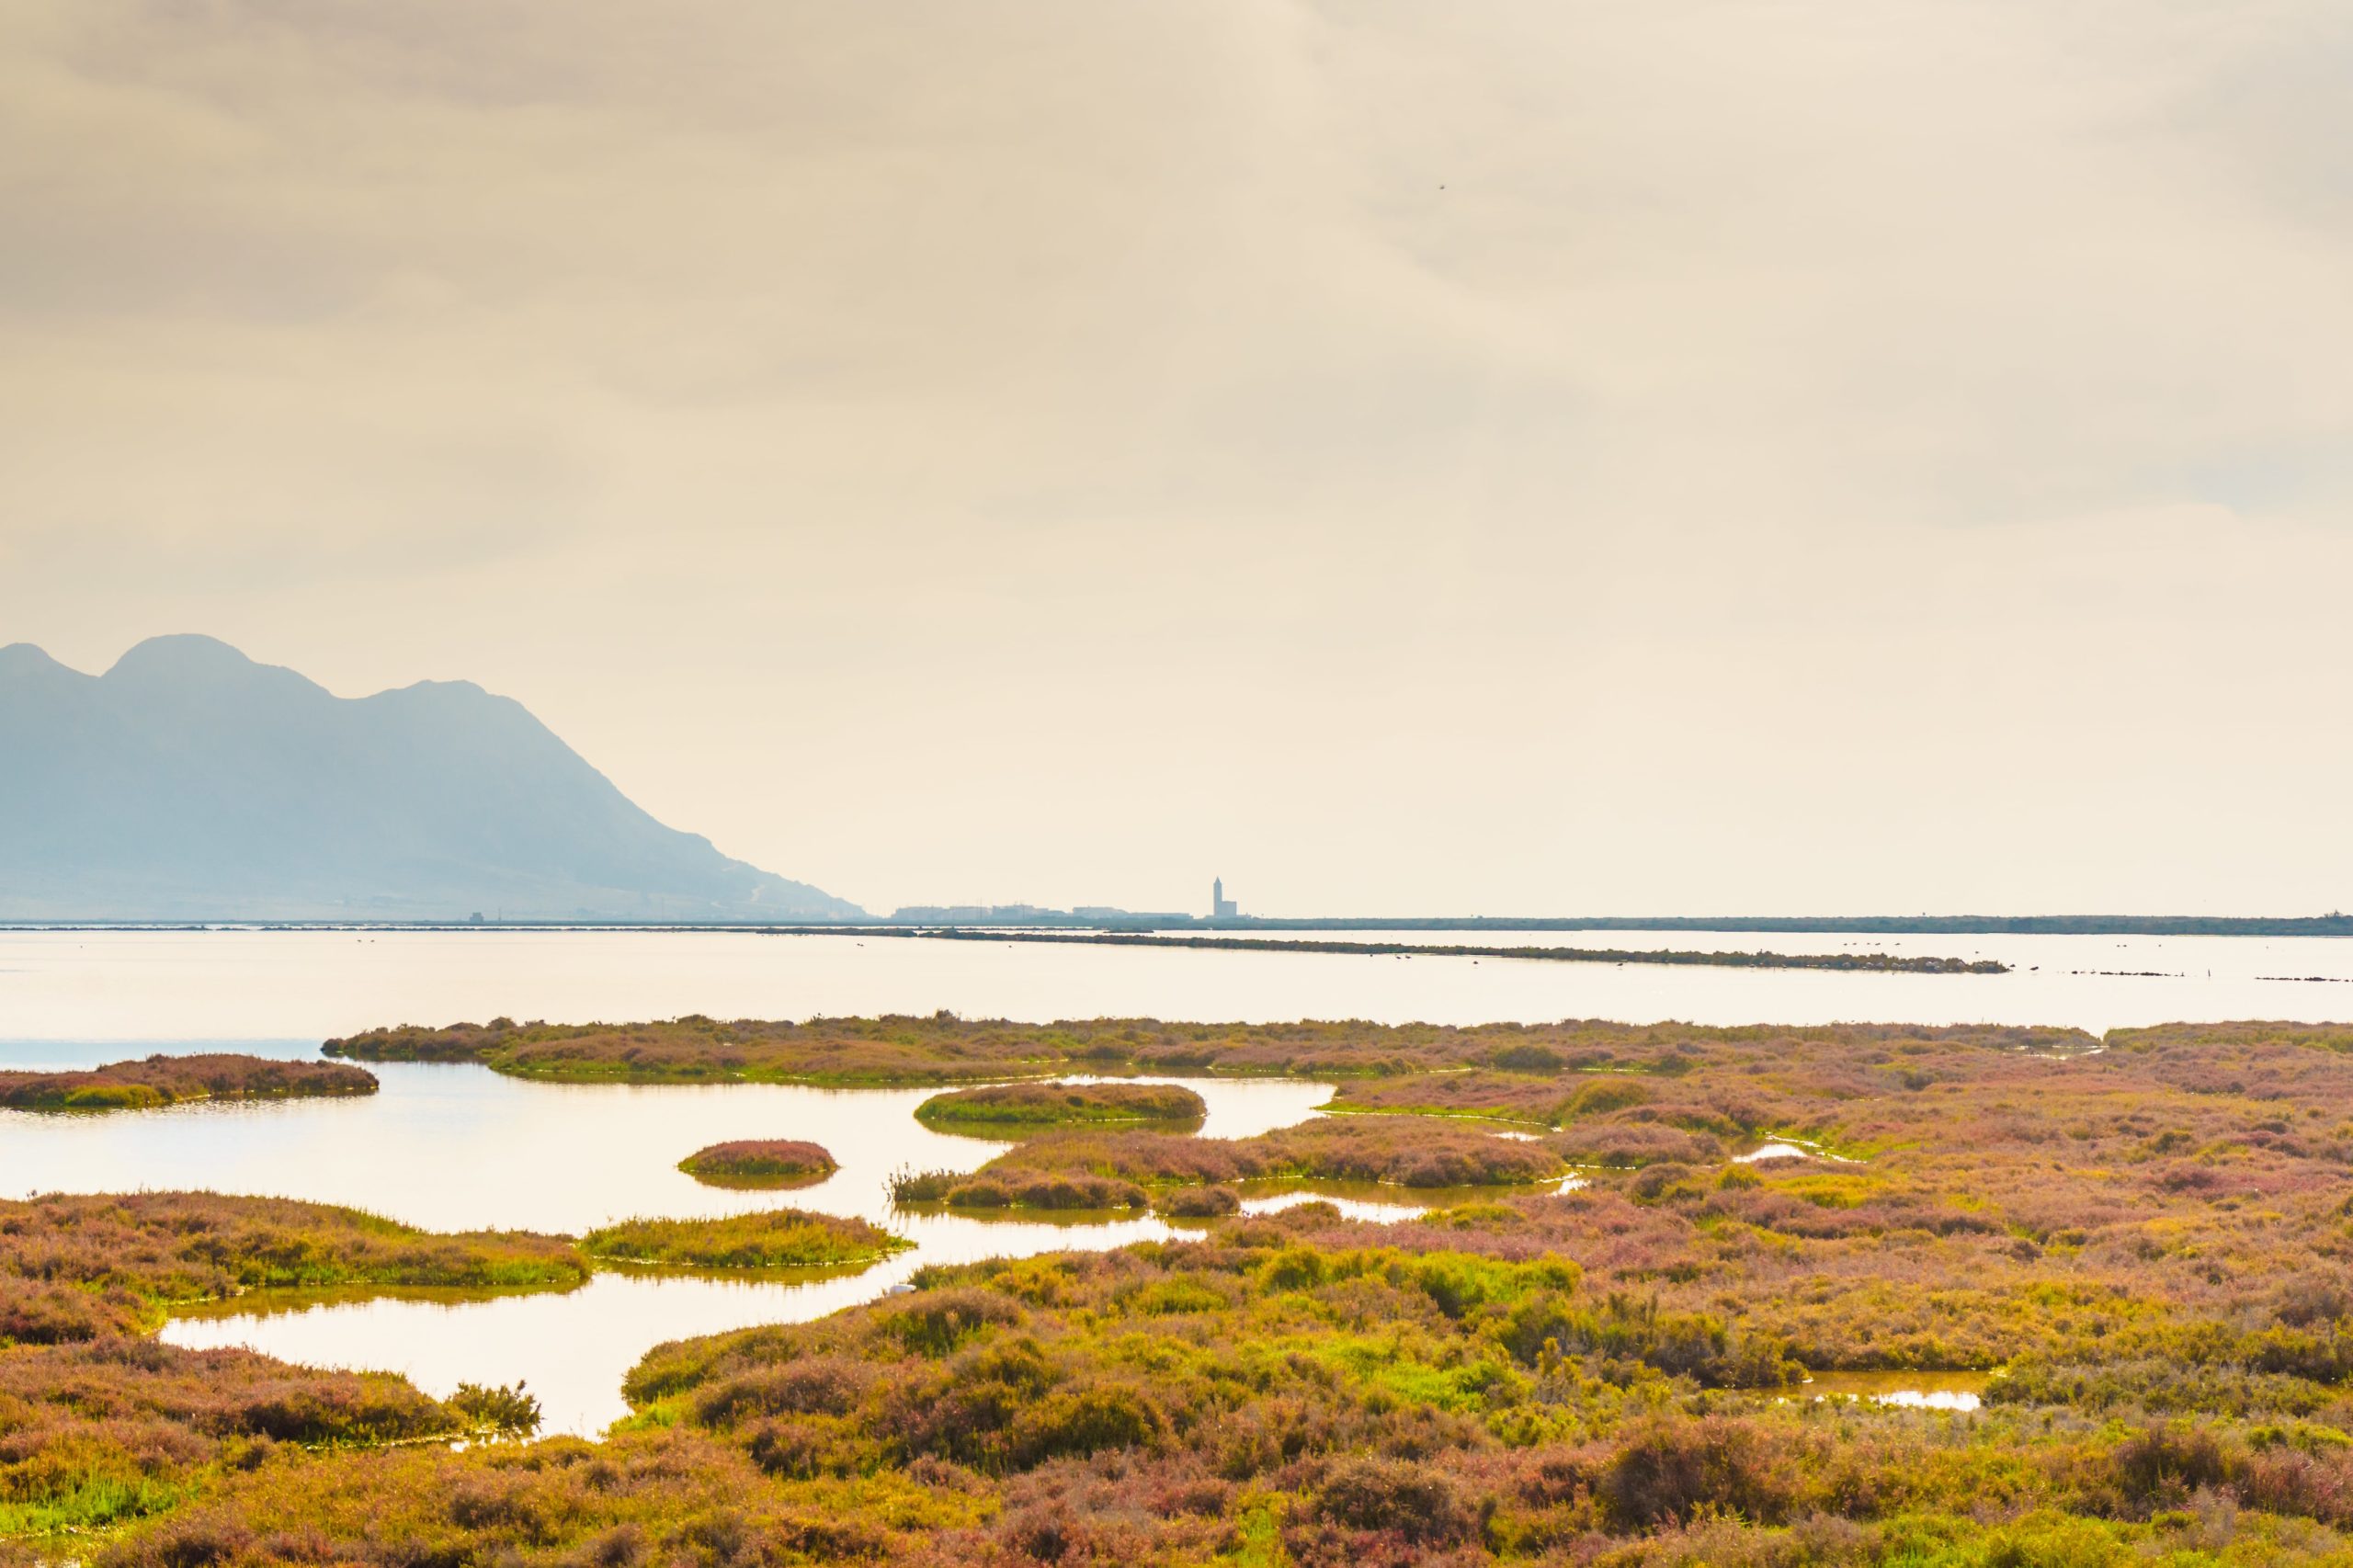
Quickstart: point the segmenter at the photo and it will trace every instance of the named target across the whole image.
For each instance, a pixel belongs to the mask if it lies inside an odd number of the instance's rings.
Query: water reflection
[[[1274,1213],[1311,1203],[1328,1203],[1345,1218],[1385,1224],[1415,1218],[1427,1212],[1472,1203],[1494,1202],[1505,1197],[1568,1190],[1562,1183],[1547,1183],[1516,1187],[1406,1187],[1373,1182],[1294,1181],[1261,1181],[1234,1184],[1242,1195],[1241,1210],[1252,1214]],[[1583,1185],[1572,1176],[1569,1185]]]
[[[516,1229],[575,1233],[631,1215],[715,1216],[783,1205],[867,1218],[915,1241],[916,1249],[851,1274],[709,1278],[604,1270],[572,1291],[506,1294],[430,1292],[255,1299],[176,1315],[162,1337],[186,1346],[244,1346],[309,1364],[401,1371],[438,1395],[463,1382],[526,1381],[544,1403],[550,1430],[594,1434],[622,1413],[620,1378],[648,1346],[664,1340],[766,1323],[803,1321],[874,1297],[923,1265],[1074,1248],[1108,1248],[1179,1233],[1155,1217],[915,1214],[892,1209],[886,1180],[898,1168],[971,1170],[998,1153],[999,1143],[930,1131],[911,1114],[932,1088],[840,1091],[782,1085],[553,1085],[506,1079],[472,1065],[377,1064],[381,1092],[363,1099],[184,1106],[131,1115],[65,1117],[0,1111],[0,1195],[189,1187],[350,1204],[436,1230]],[[826,1146],[841,1165],[832,1176],[785,1194],[708,1187],[675,1168],[678,1159],[711,1142],[741,1138],[805,1138]],[[1321,1083],[1269,1080],[1193,1083],[1207,1103],[1206,1135],[1241,1138],[1302,1121],[1330,1096]],[[14,1053],[28,1065],[83,1066],[124,1055],[116,1045],[51,1046]],[[277,1055],[308,1054],[315,1047],[278,1042],[259,1048]]]
[[[1745,1147],[1731,1156],[1733,1164],[1751,1164],[1792,1159],[1814,1159],[1838,1164],[1862,1164],[1860,1160],[1833,1153],[1821,1143],[1791,1134],[1769,1134],[1762,1141]]]
[[[1972,1411],[1981,1407],[1983,1394],[1993,1375],[1984,1371],[1911,1371],[1823,1372],[1812,1374],[1802,1391],[1810,1398],[1841,1398],[1903,1407],[1952,1411]]]
[[[405,1291],[358,1299],[329,1294],[220,1304],[176,1315],[160,1335],[168,1343],[199,1348],[235,1346],[312,1365],[401,1372],[437,1396],[450,1393],[460,1381],[508,1382],[521,1377],[542,1403],[548,1432],[595,1436],[628,1411],[620,1391],[628,1369],[656,1343],[767,1324],[806,1322],[874,1299],[926,1265],[1059,1250],[1102,1250],[1177,1233],[1161,1220],[1142,1217],[1072,1227],[1041,1221],[982,1224],[952,1216],[903,1216],[895,1227],[918,1245],[860,1272],[734,1278],[599,1270],[586,1284],[564,1292],[511,1293]]]
[[[176,1312],[161,1335],[168,1343],[199,1348],[237,1346],[311,1365],[398,1371],[436,1395],[447,1395],[461,1381],[506,1382],[521,1377],[543,1403],[548,1431],[594,1436],[628,1412],[620,1392],[626,1372],[650,1346],[664,1341],[767,1324],[804,1322],[878,1298],[926,1265],[1065,1250],[1108,1250],[1137,1242],[1199,1234],[1201,1224],[1136,1215],[894,1212],[888,1222],[917,1246],[863,1270],[743,1278],[600,1270],[585,1284],[563,1292],[475,1292],[443,1290],[284,1292]],[[1495,1199],[1495,1188],[1412,1189],[1346,1183],[1259,1185],[1242,1201],[1245,1213],[1267,1213],[1311,1202],[1329,1202],[1346,1218],[1388,1223],[1461,1202]]]
[[[1731,1156],[1733,1164],[1753,1164],[1808,1157],[1812,1152],[1785,1142],[1770,1142]]]
[[[970,1171],[995,1155],[999,1143],[931,1131],[911,1114],[934,1089],[829,1090],[775,1085],[558,1085],[506,1079],[474,1065],[370,1064],[382,1085],[379,1095],[358,1099],[186,1106],[99,1118],[0,1112],[0,1194],[193,1187],[355,1205],[435,1230],[500,1228],[577,1233],[629,1216],[710,1217],[785,1204],[892,1223],[886,1180],[899,1167]],[[788,1194],[705,1186],[676,1168],[677,1160],[714,1142],[775,1138],[806,1139],[826,1146],[841,1165],[832,1176]],[[1306,1119],[1331,1095],[1328,1085],[1295,1080],[1190,1082],[1209,1105],[1205,1136],[1242,1138]],[[55,1065],[75,1065],[119,1054],[114,1047],[48,1048]]]

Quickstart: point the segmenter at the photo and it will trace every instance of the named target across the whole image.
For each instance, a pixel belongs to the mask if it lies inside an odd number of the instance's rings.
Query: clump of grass
[[[1133,1123],[1199,1124],[1206,1116],[1206,1104],[1199,1094],[1176,1085],[1046,1083],[995,1085],[952,1091],[929,1098],[915,1109],[915,1118],[926,1125],[952,1131],[987,1131],[1065,1126],[1092,1126]]]
[[[916,1171],[909,1167],[903,1167],[891,1175],[886,1185],[893,1204],[903,1206],[944,1203],[949,1190],[963,1178],[962,1173],[947,1170]]]
[[[0,1107],[26,1110],[89,1112],[160,1108],[184,1102],[214,1099],[233,1100],[363,1096],[377,1091],[377,1079],[366,1071],[342,1063],[276,1060],[230,1053],[157,1055],[83,1070],[48,1073],[20,1071],[0,1072]]]
[[[1547,1142],[1571,1163],[1582,1166],[1624,1169],[1670,1163],[1710,1164],[1724,1159],[1723,1143],[1713,1135],[1656,1122],[1604,1120],[1573,1125],[1568,1131],[1552,1137]]]
[[[914,1244],[861,1219],[781,1209],[709,1220],[633,1219],[592,1231],[581,1239],[581,1250],[592,1257],[613,1263],[718,1269],[775,1269],[843,1267],[874,1262]]]
[[[1233,1188],[1222,1186],[1183,1187],[1162,1193],[1155,1201],[1155,1210],[1167,1217],[1199,1219],[1225,1217],[1240,1211],[1240,1197]]]
[[[444,1403],[478,1431],[505,1436],[526,1435],[537,1430],[542,1421],[542,1408],[537,1397],[527,1392],[521,1381],[510,1387],[463,1382]]]
[[[828,1150],[813,1142],[799,1140],[740,1140],[706,1146],[680,1162],[678,1168],[706,1185],[740,1188],[768,1188],[801,1185],[824,1178],[839,1168]]]

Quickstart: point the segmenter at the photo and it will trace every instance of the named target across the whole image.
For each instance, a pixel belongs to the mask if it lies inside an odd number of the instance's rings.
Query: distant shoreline
[[[1138,949],[1410,958],[1422,957],[1567,963],[1799,970],[1857,973],[1995,974],[2011,972],[2011,965],[1995,960],[1872,952],[1800,954],[1733,949],[1596,949],[1546,946],[1494,946],[1355,941],[1320,941],[1276,937],[1161,935],[1133,930],[1042,929],[995,926],[805,925],[775,926],[532,926],[534,930],[733,931],[753,935],[1129,947]],[[419,930],[438,932],[494,929],[483,926],[310,926],[224,925],[69,928],[94,932],[102,930],[259,931],[299,929],[347,932]]]
[[[1972,974],[2007,973],[2011,966],[1994,960],[1878,953],[1786,954],[1764,951],[1585,949],[1539,946],[1513,947],[1305,940],[1241,937],[1161,936],[1137,932],[1010,930],[986,927],[945,926],[935,928],[787,928],[781,935],[856,935],[918,939],[1119,946],[1141,949],[1325,954],[1341,956],[1463,958],[1554,962],[1783,969],[1878,973]]]
[[[1593,931],[1895,936],[2047,935],[2353,937],[2353,915],[2316,916],[1965,915],[1921,916],[1239,917],[1187,920],[1096,918],[1051,914],[1004,921],[654,921],[610,919],[417,920],[218,918],[154,920],[85,919],[0,920],[0,932],[165,932],[220,930],[356,931],[585,930],[648,932],[857,933],[884,934],[1031,931],[1139,935],[1155,932],[1244,933],[1285,931],[1482,933]]]

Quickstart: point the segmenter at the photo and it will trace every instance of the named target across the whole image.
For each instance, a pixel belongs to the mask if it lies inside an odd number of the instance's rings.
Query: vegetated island
[[[1266,937],[1162,936],[1129,931],[1006,929],[984,926],[873,927],[831,925],[773,928],[770,935],[886,937],[917,939],[1331,954],[1347,956],[1464,958],[1601,964],[1640,964],[1925,974],[1994,974],[2009,972],[2010,966],[1996,960],[1870,953],[1788,954],[1767,951],[1588,949],[1527,945],[1503,946],[1449,945]]]
[[[158,1055],[87,1069],[53,1072],[0,1071],[0,1108],[45,1111],[103,1111],[153,1108],[192,1101],[278,1099],[364,1096],[377,1092],[377,1078],[361,1069],[334,1062],[267,1059],[245,1054],[214,1053],[185,1055]]]
[[[585,1254],[603,1262],[702,1269],[794,1269],[838,1267],[872,1263],[914,1244],[861,1219],[784,1209],[716,1219],[686,1221],[647,1218],[632,1219],[589,1232],[579,1244]]]
[[[1064,1019],[1046,1024],[966,1019],[945,1011],[930,1015],[783,1021],[719,1020],[699,1016],[628,1024],[461,1023],[438,1028],[405,1025],[324,1041],[327,1055],[360,1061],[472,1062],[516,1077],[561,1082],[777,1082],[837,1086],[963,1083],[1073,1073],[1222,1076],[1281,1075],[1337,1080],[1403,1075],[1482,1066],[1544,1072],[1606,1071],[1632,1057],[1691,1062],[1715,1044],[1766,1040],[1793,1053],[1873,1040],[1891,1050],[1906,1041],[1970,1041],[2008,1050],[2059,1053],[2095,1051],[2101,1041],[2083,1030],[1970,1026],[1941,1029],[1906,1026],[1745,1027],[1635,1026],[1596,1020],[1472,1026],[1320,1021],[1270,1024],[1199,1024],[1131,1018]]]
[[[1239,1181],[1286,1181],[1391,1185],[1413,1188],[1522,1186],[1561,1178],[1569,1169],[1560,1153],[1540,1142],[1509,1141],[1472,1124],[1429,1119],[1313,1119],[1244,1139],[1212,1139],[1135,1131],[1066,1132],[1021,1143],[970,1173],[908,1173],[893,1179],[893,1201],[974,1209],[1108,1210],[1145,1208],[1159,1196],[1165,1212],[1171,1188],[1222,1187]],[[1178,1211],[1199,1206],[1180,1200]]]
[[[1198,1124],[1207,1117],[1206,1102],[1193,1090],[1172,1085],[1025,1083],[954,1090],[927,1099],[914,1113],[918,1121],[939,1130],[1000,1132],[1063,1127],[1132,1123]]]
[[[1394,1225],[1346,1221],[1328,1205],[1209,1220],[1188,1239],[919,1269],[913,1291],[817,1320],[684,1339],[648,1350],[624,1386],[634,1414],[603,1442],[267,1452],[243,1435],[167,1452],[147,1505],[105,1517],[115,1533],[32,1548],[105,1568],[464,1562],[742,1562],[803,1558],[922,1568],[1220,1562],[1338,1568],[1501,1562],[1808,1568],[2342,1564],[2353,1550],[2353,1028],[2249,1022],[2112,1031],[2098,1052],[2073,1030],[1572,1028],[1367,1037],[1396,1064],[1343,1085],[1370,1108],[1427,1105],[1546,1125],[1545,1148],[1622,1149],[1574,1192],[1484,1197]],[[92,1496],[78,1465],[125,1429],[55,1395],[39,1406],[61,1436],[0,1445],[0,1496],[27,1507]],[[1808,1395],[1807,1372],[1904,1372],[1986,1373],[1966,1415]],[[1738,1146],[1779,1132],[1846,1156],[1735,1163]],[[38,1362],[0,1348],[0,1391]],[[1336,1125],[1427,1129],[1371,1116]]]
[[[800,1140],[737,1140],[706,1146],[679,1162],[678,1168],[705,1185],[739,1188],[770,1188],[806,1185],[831,1176],[839,1166],[830,1152],[813,1142]]]

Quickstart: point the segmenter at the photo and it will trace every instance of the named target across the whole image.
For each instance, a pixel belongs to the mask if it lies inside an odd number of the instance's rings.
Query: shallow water
[[[901,1213],[891,1225],[917,1246],[864,1271],[748,1279],[600,1270],[586,1285],[569,1292],[345,1291],[276,1294],[258,1303],[217,1303],[176,1315],[161,1335],[166,1342],[196,1348],[241,1346],[301,1363],[399,1370],[430,1392],[446,1394],[462,1381],[510,1381],[520,1376],[544,1404],[548,1431],[594,1436],[628,1411],[620,1388],[629,1369],[655,1343],[765,1324],[804,1322],[875,1299],[925,1265],[1066,1250],[1107,1250],[1138,1241],[1198,1234],[1204,1226],[1151,1217],[994,1217]],[[1267,1193],[1245,1199],[1246,1212],[1267,1212],[1311,1201],[1329,1201],[1349,1218],[1383,1221],[1410,1218],[1435,1203],[1461,1199],[1461,1193],[1355,1195],[1344,1188]]]
[[[1912,1408],[1970,1412],[1981,1407],[1983,1394],[1992,1377],[1984,1371],[1882,1371],[1879,1372],[1826,1372],[1812,1374],[1802,1392],[1811,1398],[1842,1398]]]
[[[1480,933],[1481,943],[1902,954],[1998,959],[2017,967],[2001,975],[1922,975],[1210,950],[700,932],[0,932],[0,1039],[126,1040],[321,1039],[390,1023],[515,1017],[577,1021],[665,1017],[689,1012],[767,1018],[937,1010],[1029,1020],[1125,1015],[1201,1021],[1283,1021],[1308,1017],[1462,1023],[1585,1017],[1724,1024],[1859,1022],[2056,1024],[2095,1030],[2168,1021],[2246,1017],[2353,1020],[2353,939],[2053,937],[1857,937],[1824,934]],[[1405,934],[1409,939],[1443,943],[1451,934]]]
[[[1731,1163],[1746,1165],[1797,1159],[1806,1159],[1842,1165],[1859,1164],[1857,1159],[1831,1152],[1817,1142],[1790,1134],[1777,1134],[1731,1154]]]
[[[924,1265],[1059,1250],[1101,1250],[1176,1233],[1166,1222],[1148,1217],[1081,1224],[974,1221],[939,1215],[903,1217],[892,1228],[916,1241],[916,1249],[852,1275],[746,1279],[603,1271],[572,1292],[470,1296],[426,1293],[273,1303],[262,1312],[214,1307],[172,1318],[160,1337],[197,1349],[233,1345],[313,1365],[400,1371],[431,1393],[446,1396],[460,1381],[510,1382],[519,1378],[542,1403],[546,1432],[595,1436],[628,1411],[620,1388],[628,1369],[656,1343],[766,1324],[804,1322],[874,1299]]]
[[[399,1371],[435,1394],[448,1394],[461,1381],[524,1381],[543,1404],[547,1431],[595,1436],[628,1412],[620,1389],[629,1369],[655,1343],[766,1324],[806,1322],[875,1299],[925,1265],[1070,1250],[1108,1250],[1137,1242],[1199,1234],[1206,1225],[1147,1215],[987,1216],[900,1211],[888,1226],[917,1245],[868,1269],[750,1278],[599,1270],[586,1285],[566,1292],[351,1291],[273,1293],[263,1301],[213,1304],[176,1314],[160,1335],[168,1343],[197,1348],[237,1346],[313,1365]],[[1495,1196],[1495,1189],[1409,1191],[1343,1184],[1245,1195],[1243,1211],[1263,1214],[1313,1201],[1329,1202],[1346,1217],[1381,1223],[1411,1218],[1436,1205]]]
[[[631,1215],[714,1216],[786,1205],[892,1222],[886,1179],[898,1168],[972,1170],[1004,1145],[922,1127],[912,1111],[937,1089],[835,1090],[760,1084],[673,1085],[551,1085],[511,1079],[472,1065],[368,1063],[382,1087],[374,1096],[270,1103],[200,1104],[102,1117],[0,1112],[0,1195],[190,1187],[356,1205],[433,1230],[520,1229],[576,1233]],[[842,1167],[824,1181],[781,1193],[704,1186],[675,1168],[677,1161],[710,1142],[745,1138],[806,1138],[826,1146]],[[1193,1082],[1209,1107],[1204,1136],[1245,1137],[1303,1119],[1330,1096],[1330,1086],[1291,1079]],[[67,1065],[113,1057],[115,1047],[43,1047],[44,1064]],[[245,1046],[282,1056],[311,1053],[299,1041]]]

